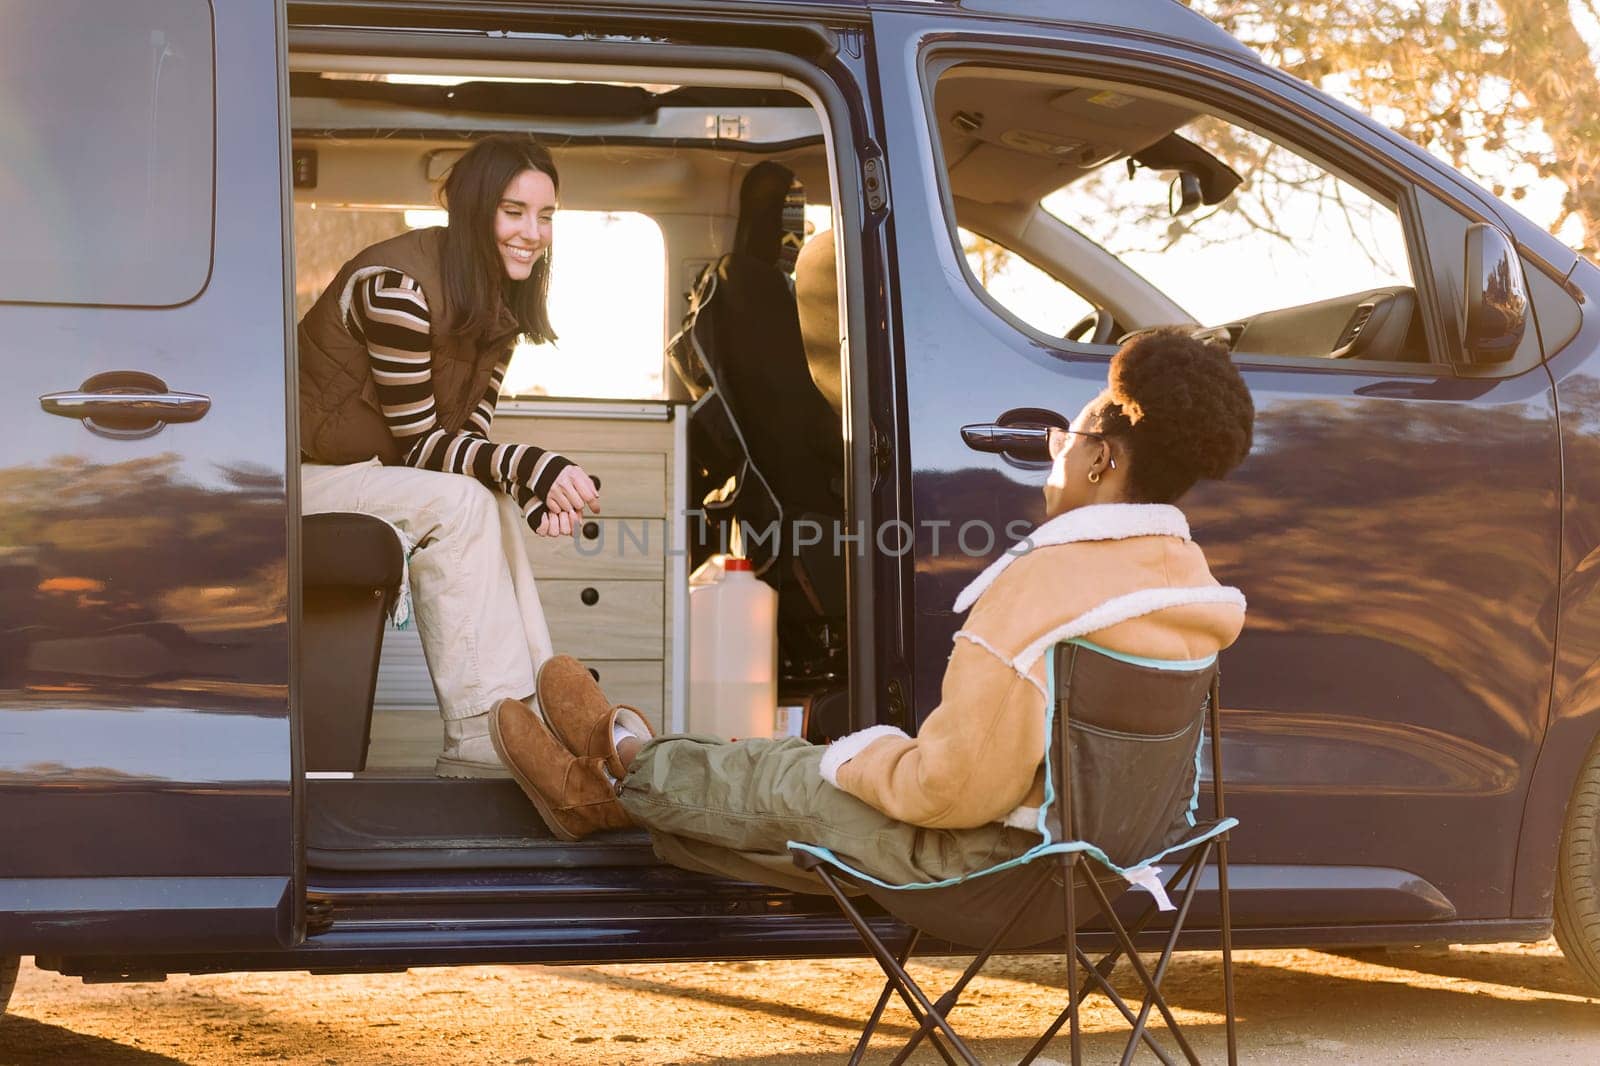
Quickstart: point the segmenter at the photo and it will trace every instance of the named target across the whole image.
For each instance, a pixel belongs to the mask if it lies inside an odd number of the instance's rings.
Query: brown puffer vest
[[[409,232],[371,246],[347,262],[298,325],[301,453],[308,461],[327,464],[348,464],[377,457],[386,465],[397,465],[404,458],[383,417],[365,346],[352,335],[347,324],[355,283],[377,269],[400,270],[420,283],[434,326],[431,366],[438,424],[452,433],[460,429],[486,390],[494,368],[517,339],[519,331],[512,312],[502,304],[498,321],[487,334],[470,339],[442,337],[439,329],[454,316],[442,283],[441,258],[445,229],[438,227]]]

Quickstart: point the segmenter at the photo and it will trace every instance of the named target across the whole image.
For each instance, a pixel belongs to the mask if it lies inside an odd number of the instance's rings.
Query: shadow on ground
[[[21,1017],[0,1018],[0,1066],[33,1066],[40,1063],[74,1064],[91,1062],[99,1066],[184,1066],[183,1061],[98,1037],[82,1035],[61,1027]]]

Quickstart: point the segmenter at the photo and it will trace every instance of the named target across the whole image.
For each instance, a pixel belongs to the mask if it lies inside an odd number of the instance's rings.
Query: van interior
[[[550,304],[558,342],[516,350],[491,435],[555,449],[577,461],[599,484],[603,510],[568,538],[525,537],[556,651],[581,658],[615,702],[636,706],[658,731],[696,727],[688,686],[689,576],[725,551],[746,555],[777,596],[778,730],[824,739],[849,728],[844,560],[786,535],[803,518],[825,528],[845,518],[840,273],[834,247],[830,145],[816,103],[776,74],[674,71],[677,84],[651,82],[652,71],[524,63],[378,59],[315,54],[291,57],[296,315],[302,316],[352,254],[411,227],[445,224],[436,192],[442,175],[479,134],[532,131],[551,149],[561,174]],[[301,695],[309,867],[323,872],[651,864],[643,833],[604,834],[574,845],[552,838],[513,781],[434,777],[443,732],[415,625],[392,622],[404,567],[400,543],[386,523],[351,513],[304,518]]]

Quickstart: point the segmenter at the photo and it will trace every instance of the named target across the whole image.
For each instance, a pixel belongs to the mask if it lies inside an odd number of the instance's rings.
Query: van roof
[[[1042,24],[1136,31],[1256,59],[1254,51],[1179,0],[1118,0],[1113,4],[1102,0],[743,0],[736,4],[715,1],[696,6],[710,19],[742,8],[753,14],[761,9],[833,9],[864,14],[869,10],[921,10],[942,9]],[[637,0],[586,0],[593,7],[639,10]],[[340,0],[299,0],[298,7],[340,6]]]
[[[830,7],[839,9],[922,10],[941,8],[967,13],[1003,17],[1031,23],[1139,32],[1255,59],[1259,58],[1253,50],[1180,0],[1119,0],[1115,4],[1100,0],[752,0],[747,0],[743,6],[768,6]]]
[[[919,7],[939,6],[977,14],[1005,16],[1031,22],[1066,26],[1071,25],[1114,30],[1129,30],[1172,39],[1250,58],[1258,58],[1252,50],[1211,21],[1178,0],[1118,0],[1115,4],[1101,0],[888,0],[884,2],[871,2],[870,6],[887,8],[907,4]]]

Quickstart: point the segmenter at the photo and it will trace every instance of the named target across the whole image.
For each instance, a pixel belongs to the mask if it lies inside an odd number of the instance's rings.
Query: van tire
[[[1566,813],[1558,857],[1554,909],[1554,934],[1563,955],[1596,989],[1600,989],[1600,741],[1590,749],[1578,776]]]
[[[20,964],[20,956],[0,956],[0,1016],[4,1015],[5,1010],[17,981]]]

